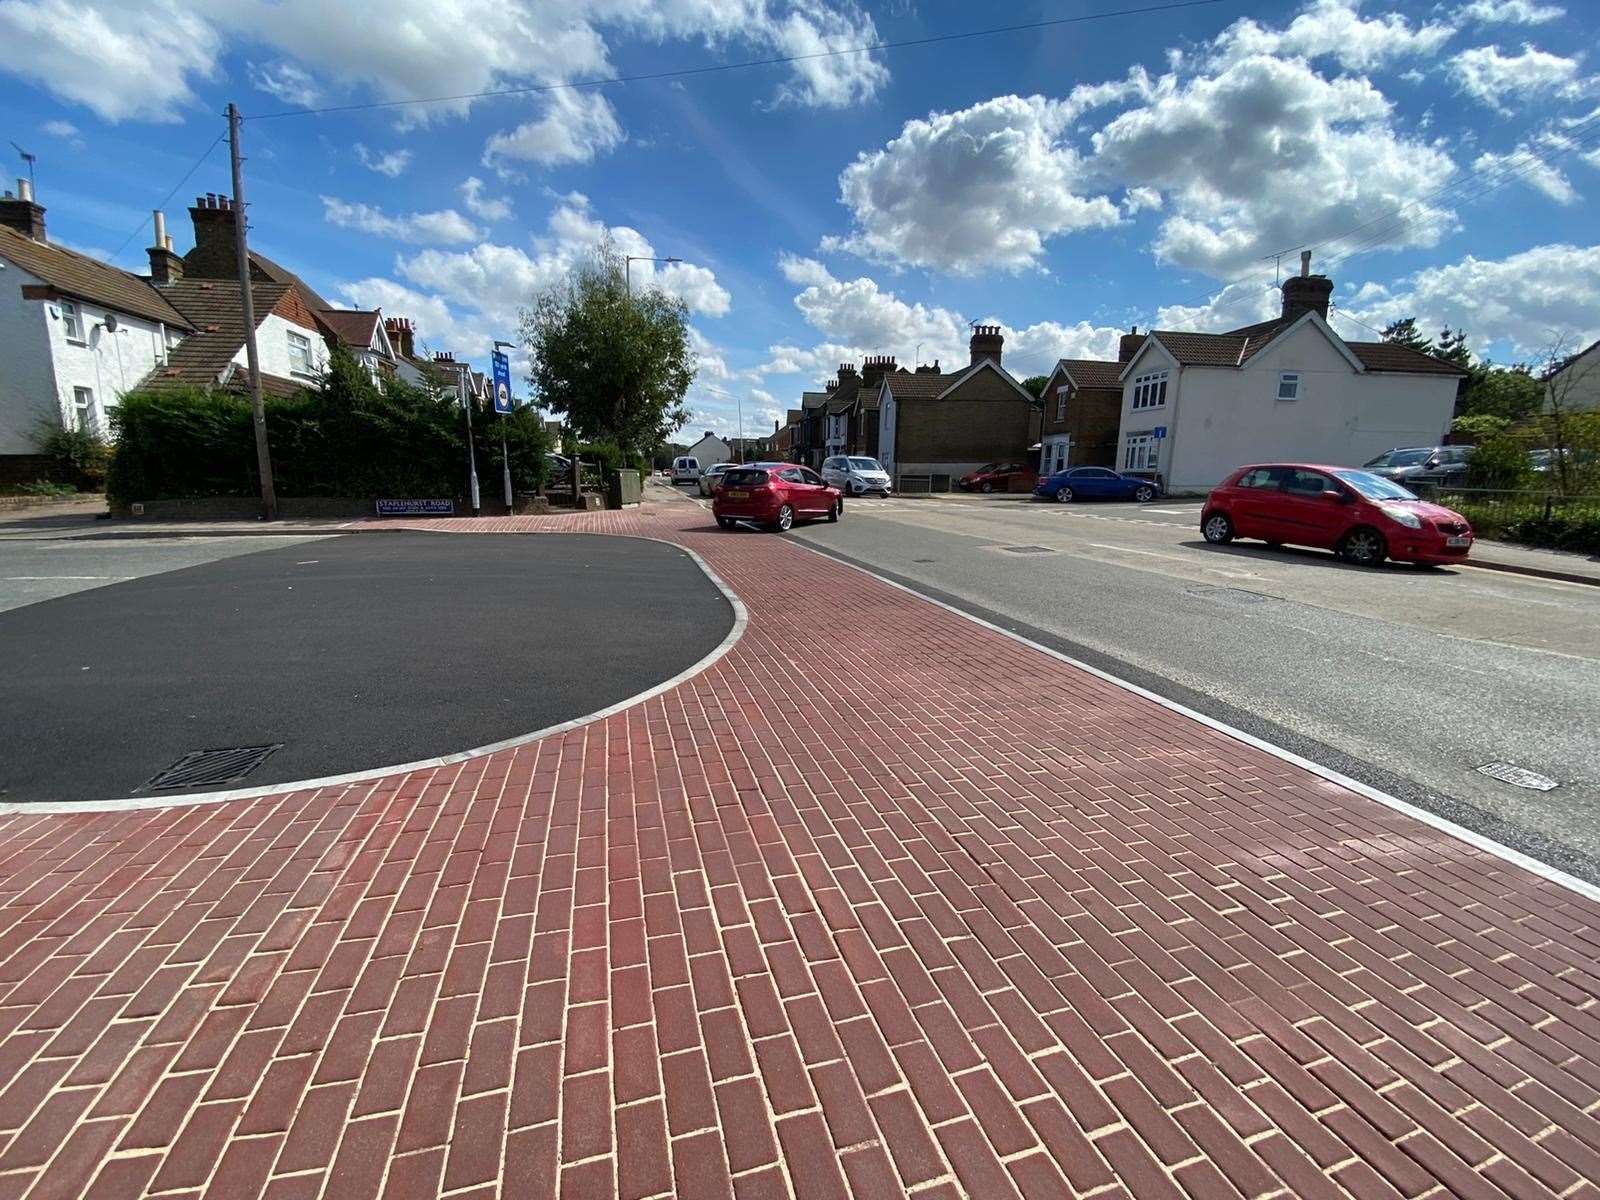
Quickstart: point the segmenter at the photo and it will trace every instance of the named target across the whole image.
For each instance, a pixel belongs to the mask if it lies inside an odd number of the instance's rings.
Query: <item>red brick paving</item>
[[[671,537],[700,552],[748,605],[751,625],[731,653],[695,680],[598,723],[463,764],[313,792],[164,810],[0,817],[0,1197],[686,1197],[1319,1196],[1600,1196],[1600,907],[1441,833],[1035,651],[768,535],[717,533],[697,508],[656,505],[631,514],[480,521],[474,530],[587,529]]]

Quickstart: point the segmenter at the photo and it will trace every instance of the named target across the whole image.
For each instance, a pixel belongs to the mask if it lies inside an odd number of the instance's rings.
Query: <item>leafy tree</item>
[[[1405,317],[1392,322],[1383,329],[1382,334],[1386,341],[1406,346],[1424,353],[1434,353],[1434,344],[1418,332],[1415,317]]]
[[[530,380],[539,405],[559,415],[581,438],[612,441],[632,452],[657,445],[689,418],[682,399],[695,375],[696,359],[690,347],[686,304],[653,286],[627,292],[624,259],[608,237],[569,273],[568,277],[536,295],[531,307],[521,310],[521,335],[533,362]]]
[[[1042,401],[1044,390],[1050,378],[1045,375],[1034,375],[1021,380],[1021,386],[1034,397],[1036,404]]]
[[[1505,417],[1489,413],[1475,413],[1456,417],[1451,424],[1451,433],[1471,437],[1475,443],[1482,443],[1505,432],[1510,422]]]
[[[1456,413],[1458,417],[1482,415],[1498,417],[1507,422],[1521,421],[1537,413],[1543,402],[1543,386],[1531,373],[1526,364],[1516,364],[1510,367],[1500,367],[1488,362],[1471,365],[1457,402]]]

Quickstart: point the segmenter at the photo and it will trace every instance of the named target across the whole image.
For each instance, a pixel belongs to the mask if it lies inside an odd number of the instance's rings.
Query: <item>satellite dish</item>
[[[104,321],[104,327],[108,332],[115,333],[119,327],[119,321],[115,314],[107,312]]]

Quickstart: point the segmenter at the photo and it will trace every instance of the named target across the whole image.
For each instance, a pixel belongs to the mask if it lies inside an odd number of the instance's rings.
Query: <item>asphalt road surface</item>
[[[644,540],[565,534],[511,537],[388,533],[335,537],[226,558],[102,586],[0,612],[0,661],[7,665],[7,685],[0,693],[0,801],[101,799],[156,794],[144,786],[189,751],[282,744],[236,787],[252,787],[399,764],[489,744],[583,715],[632,696],[692,665],[716,646],[732,626],[731,606],[690,557],[674,547]]]
[[[842,523],[798,529],[793,536],[925,591],[1592,880],[1600,881],[1600,589],[1471,569],[1352,568],[1325,554],[1244,545],[1210,548],[1198,537],[1197,505],[1066,505],[898,499],[849,503]],[[1475,768],[1500,759],[1559,780],[1554,792],[1532,792],[1481,774]]]

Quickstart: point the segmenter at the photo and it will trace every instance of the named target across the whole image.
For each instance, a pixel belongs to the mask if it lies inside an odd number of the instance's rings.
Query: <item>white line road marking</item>
[[[1150,508],[1139,511],[1146,513],[1154,513],[1166,515],[1191,515],[1191,510],[1185,510]]]
[[[19,576],[3,577],[4,582],[52,581],[66,581],[121,580],[133,578],[132,576],[112,575],[61,575],[59,576]]]

